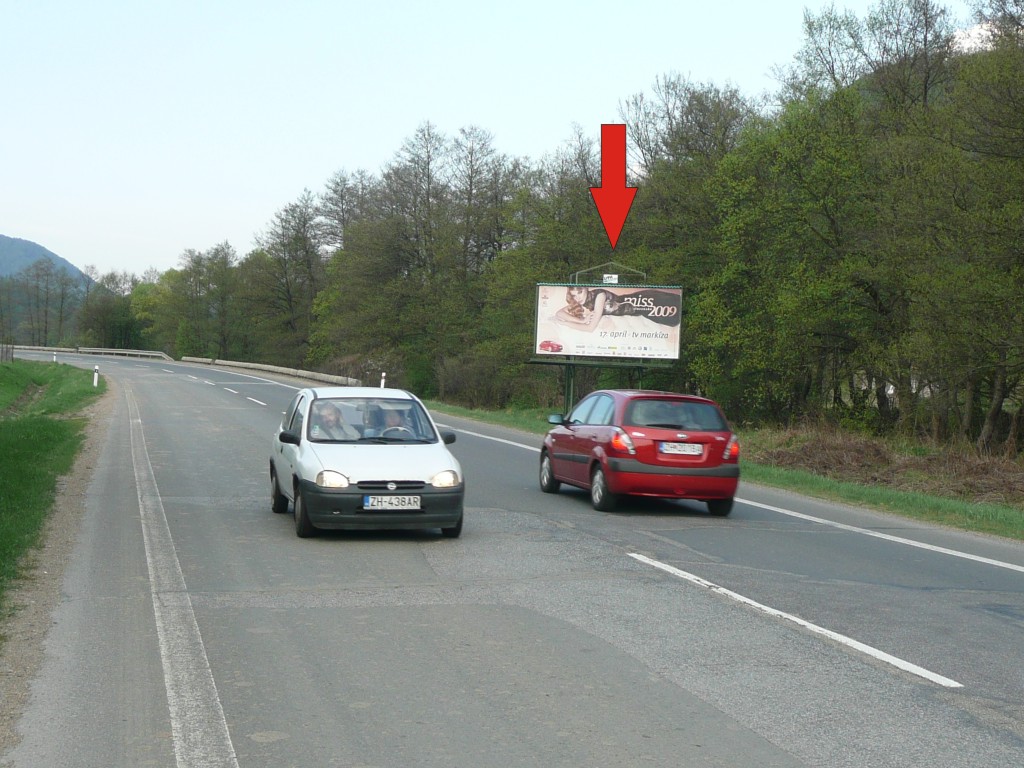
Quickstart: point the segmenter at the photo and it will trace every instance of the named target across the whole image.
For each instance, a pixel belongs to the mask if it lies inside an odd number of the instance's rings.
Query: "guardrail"
[[[18,350],[40,351],[70,354],[80,354],[158,358],[173,362],[172,357],[161,351],[105,348],[98,348],[78,347],[74,348],[15,345],[13,349]]]
[[[343,386],[361,386],[362,382],[358,379],[316,372],[270,365],[208,358],[182,357],[181,362],[222,366],[271,372]]]
[[[80,347],[75,350],[81,354],[89,354],[138,357],[160,358],[169,361],[173,361],[172,357],[163,352],[157,351],[121,349],[88,348]]]
[[[362,382],[357,379],[311,371],[263,364],[207,358],[189,357],[181,357],[181,362],[247,369],[270,372],[342,386],[361,386]],[[77,347],[73,348],[14,345],[14,350],[25,350],[72,354],[109,355],[159,358],[173,362],[174,358],[161,351],[96,348]]]

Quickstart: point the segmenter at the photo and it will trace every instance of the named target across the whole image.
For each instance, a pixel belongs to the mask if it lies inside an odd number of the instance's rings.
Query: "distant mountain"
[[[69,262],[40,245],[30,241],[0,235],[0,277],[13,276],[40,259],[46,259],[50,261],[58,268],[62,268],[72,276],[84,280],[88,279],[79,269]]]

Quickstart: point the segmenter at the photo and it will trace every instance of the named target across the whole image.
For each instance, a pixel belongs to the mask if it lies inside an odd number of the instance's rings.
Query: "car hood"
[[[450,469],[456,471],[461,479],[462,475],[460,464],[443,443],[423,444],[416,443],[394,444],[363,443],[336,443],[308,444],[310,458],[320,465],[317,469],[333,470],[342,473],[352,482],[375,480],[416,480],[427,482],[439,472]]]

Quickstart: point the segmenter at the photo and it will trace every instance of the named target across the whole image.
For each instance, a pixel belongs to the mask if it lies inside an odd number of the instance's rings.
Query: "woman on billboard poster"
[[[680,322],[679,296],[655,289],[643,289],[619,293],[609,289],[581,286],[566,286],[566,306],[556,311],[555,320],[561,324],[592,332],[604,316],[639,316],[663,326],[678,326]]]

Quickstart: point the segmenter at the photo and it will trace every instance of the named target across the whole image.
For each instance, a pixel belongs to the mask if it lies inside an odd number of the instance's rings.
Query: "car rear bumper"
[[[357,489],[325,489],[308,482],[301,482],[301,488],[306,514],[313,525],[319,529],[354,530],[447,528],[457,525],[463,516],[465,488],[439,489],[428,487],[413,492],[397,492],[390,494],[377,491],[370,493]],[[374,510],[364,508],[364,498],[369,495],[418,495],[422,504],[420,510]]]
[[[606,478],[610,492],[617,494],[695,499],[718,499],[733,498],[737,490],[740,472],[738,464],[725,464],[711,468],[691,468],[665,467],[643,464],[631,459],[609,459]]]

